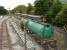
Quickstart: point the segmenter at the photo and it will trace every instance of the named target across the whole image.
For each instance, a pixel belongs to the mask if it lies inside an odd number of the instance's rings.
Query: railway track
[[[34,48],[37,48],[35,50],[45,50],[40,46],[36,43],[36,42],[31,39],[32,38],[28,36],[30,35],[26,34],[26,42],[27,40],[26,44],[27,49],[34,50]],[[18,27],[16,22],[10,22],[13,26],[17,34],[22,40],[24,44],[25,44],[25,32],[23,31],[22,30],[20,27]],[[24,45],[24,46],[25,46],[25,45]]]
[[[11,43],[9,36],[7,26],[6,22],[7,20],[6,18],[5,21],[4,19],[0,25],[0,50],[12,50],[11,44],[10,41]]]

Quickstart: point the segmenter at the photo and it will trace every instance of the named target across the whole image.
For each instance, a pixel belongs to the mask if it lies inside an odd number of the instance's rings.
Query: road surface
[[[3,18],[1,16],[0,21],[0,50],[12,50],[11,43],[8,42],[10,42],[10,38],[9,38],[7,26],[6,22],[8,18],[9,17]]]

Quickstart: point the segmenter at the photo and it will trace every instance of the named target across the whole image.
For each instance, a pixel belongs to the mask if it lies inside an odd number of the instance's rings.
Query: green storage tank
[[[53,33],[53,28],[49,25],[44,25],[31,21],[33,20],[28,20],[26,24],[26,27],[30,29],[28,30],[30,30],[36,34],[37,36],[45,38],[49,38],[52,37]]]
[[[44,26],[44,32],[43,30],[44,34],[44,38],[49,38],[53,36],[54,32],[54,31],[53,27],[47,24],[47,25]]]

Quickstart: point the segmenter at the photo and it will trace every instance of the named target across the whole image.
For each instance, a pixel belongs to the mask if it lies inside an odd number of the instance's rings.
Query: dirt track
[[[1,21],[0,22],[0,50],[12,50],[9,37],[8,32],[7,26],[6,22],[8,18],[6,19],[5,19]]]

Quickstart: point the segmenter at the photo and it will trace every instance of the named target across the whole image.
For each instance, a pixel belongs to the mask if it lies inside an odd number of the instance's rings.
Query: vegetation
[[[33,9],[34,7],[30,4],[32,3],[28,3],[27,12],[26,10],[27,14],[32,14],[33,13]]]
[[[13,13],[26,13],[26,6],[24,5],[19,5],[13,9],[12,12]]]
[[[52,23],[53,23],[54,20],[57,14],[61,11],[62,7],[62,5],[60,1],[58,0],[54,0],[53,3],[53,4],[49,10],[47,14],[47,18],[46,16],[47,22]]]
[[[8,12],[3,6],[0,6],[0,15],[6,15]]]
[[[12,10],[11,12],[14,13],[23,13],[32,14],[33,12],[33,8],[32,4],[28,3],[28,6],[23,5],[19,5]]]
[[[61,26],[61,27],[67,25],[67,13],[66,15],[67,11],[67,4],[64,4],[62,9],[57,15],[54,21],[54,25]]]
[[[48,0],[50,1],[46,0],[36,0],[34,4],[35,6],[35,14],[38,15],[45,15],[52,5],[53,4],[53,0]]]

